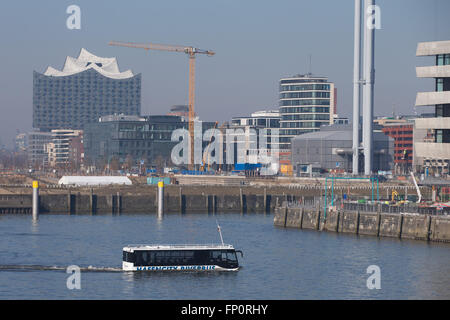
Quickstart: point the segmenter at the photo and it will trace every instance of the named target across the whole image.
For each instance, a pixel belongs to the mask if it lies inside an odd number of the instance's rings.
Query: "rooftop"
[[[134,76],[130,69],[120,73],[116,58],[109,58],[99,57],[87,51],[86,49],[82,48],[77,58],[67,56],[63,69],[61,71],[49,66],[43,75],[59,77],[68,76],[80,73],[89,69],[93,69],[104,76],[113,79],[126,79]]]

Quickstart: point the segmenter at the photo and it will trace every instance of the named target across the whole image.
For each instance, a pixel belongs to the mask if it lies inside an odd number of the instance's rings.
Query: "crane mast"
[[[148,50],[154,50],[186,53],[189,57],[189,70],[188,93],[189,125],[190,145],[190,158],[189,169],[194,169],[194,123],[195,113],[194,109],[195,93],[195,62],[196,54],[205,54],[209,56],[214,56],[215,52],[208,50],[199,49],[191,46],[169,45],[150,43],[143,43],[123,42],[111,41],[108,45],[137,48]]]

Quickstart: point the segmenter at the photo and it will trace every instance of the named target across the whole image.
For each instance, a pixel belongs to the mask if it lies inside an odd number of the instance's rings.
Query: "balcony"
[[[440,66],[432,66],[416,67],[416,74],[418,78],[446,78],[450,77],[450,65],[444,65]]]
[[[441,92],[419,92],[417,93],[415,106],[431,106],[439,104],[449,104],[450,102],[450,91],[443,91]]]
[[[418,129],[450,129],[450,118],[446,117],[441,117],[437,118],[419,118],[415,119],[415,128]]]
[[[434,55],[450,53],[450,41],[446,40],[448,41],[442,41],[422,42],[418,43],[417,49],[416,52],[416,56],[430,56]]]
[[[428,159],[450,159],[450,143],[430,143],[422,142],[420,143],[416,143],[414,144],[414,148],[416,156]]]

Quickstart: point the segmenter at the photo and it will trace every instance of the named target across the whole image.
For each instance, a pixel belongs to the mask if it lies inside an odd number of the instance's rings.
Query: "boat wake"
[[[56,266],[34,265],[0,265],[0,271],[66,271],[69,266]],[[122,268],[110,267],[103,267],[89,266],[87,267],[79,267],[81,272],[123,272]]]

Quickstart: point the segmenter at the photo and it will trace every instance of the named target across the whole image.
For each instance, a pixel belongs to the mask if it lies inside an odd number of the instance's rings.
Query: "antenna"
[[[312,75],[312,56],[313,55],[309,54],[309,68],[308,75]]]
[[[217,226],[221,241],[222,245],[224,245],[223,239],[221,231],[221,229],[220,225],[219,225],[217,220],[216,219]]]

